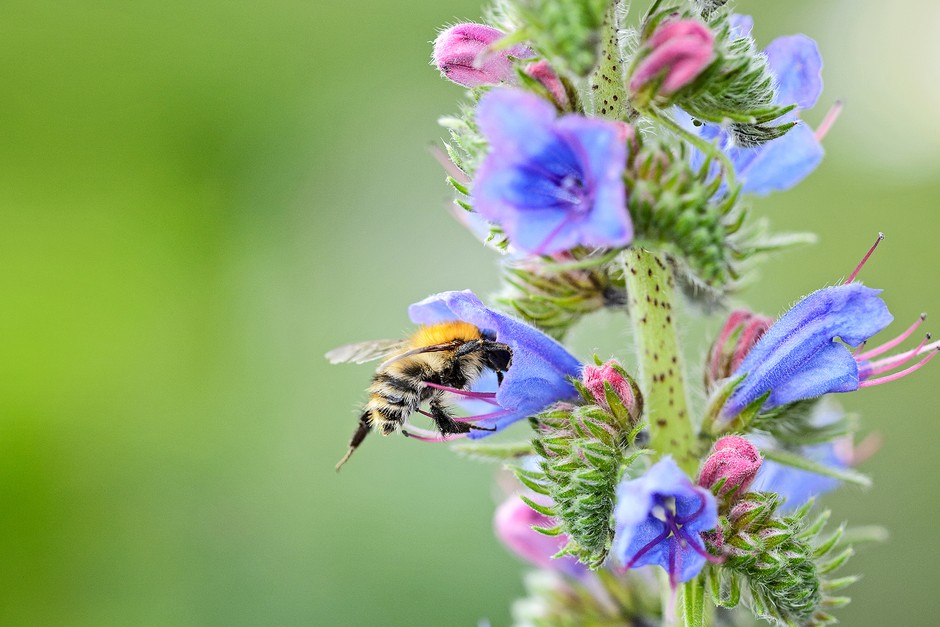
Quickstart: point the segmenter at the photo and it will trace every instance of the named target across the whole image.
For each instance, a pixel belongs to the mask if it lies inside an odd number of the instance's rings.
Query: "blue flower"
[[[792,511],[803,505],[811,498],[836,489],[840,483],[838,479],[789,466],[765,459],[750,489],[752,491],[764,491],[777,493],[785,500],[782,511]],[[806,458],[829,467],[842,470],[847,468],[845,461],[838,456],[835,442],[827,442],[800,448],[800,454]]]
[[[693,484],[670,457],[665,457],[639,478],[622,482],[617,489],[614,517],[615,531],[612,553],[625,569],[656,564],[667,570],[672,585],[689,580],[699,573],[707,559],[712,559],[706,550],[700,534],[717,526],[717,505],[711,492]]]
[[[535,414],[557,401],[578,398],[578,393],[567,377],[580,377],[582,365],[556,341],[534,328],[516,319],[488,308],[470,290],[443,292],[409,306],[409,315],[414,323],[429,324],[457,320],[470,323],[485,331],[492,331],[499,342],[509,345],[513,352],[511,365],[492,399],[498,406],[488,417],[481,417],[475,426],[501,430],[507,425]],[[493,431],[474,430],[469,435],[472,439],[489,436]]]
[[[886,327],[893,319],[885,303],[878,295],[882,291],[854,283],[819,289],[804,298],[772,325],[750,351],[732,376],[747,375],[724,404],[723,415],[731,418],[769,392],[764,409],[820,396],[830,392],[845,392],[857,390],[860,384],[859,363],[848,347],[856,347]]]
[[[490,146],[490,151],[478,170],[472,189],[472,207],[484,218],[501,226],[516,250],[537,254],[548,254],[571,249],[579,245],[594,247],[616,247],[628,244],[633,238],[632,224],[626,208],[626,193],[623,179],[626,157],[626,126],[571,114],[557,118],[553,105],[536,95],[515,89],[496,89],[485,95],[478,104],[478,123]]]
[[[735,173],[743,191],[764,195],[774,191],[782,191],[793,187],[811,173],[821,162],[824,152],[821,144],[810,127],[801,122],[778,138],[754,147],[740,147],[735,145],[733,135],[719,125],[705,124],[697,128],[691,126],[691,121],[686,117],[683,124],[709,142],[715,142],[728,156],[735,168]],[[797,111],[814,107],[822,89],[822,59],[816,44],[810,37],[799,34],[775,39],[765,50],[769,68],[776,80],[777,86],[774,104],[784,106],[795,104],[796,109],[776,120],[774,125],[798,120]],[[749,37],[752,23],[750,16],[732,16],[732,37]],[[704,158],[700,152],[693,151],[693,165],[700,165]]]

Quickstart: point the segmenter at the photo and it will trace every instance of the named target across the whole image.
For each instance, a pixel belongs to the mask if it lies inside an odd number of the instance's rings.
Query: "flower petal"
[[[808,109],[813,107],[822,91],[823,85],[821,73],[822,67],[822,58],[815,41],[802,33],[775,39],[765,49],[768,59],[768,64],[777,81],[776,103],[782,105],[797,104],[798,109]]]
[[[804,123],[800,122],[783,136],[753,148],[732,148],[727,151],[735,167],[742,185],[742,191],[763,195],[792,188],[813,172],[822,160],[824,153],[822,146],[815,136],[813,131]]]

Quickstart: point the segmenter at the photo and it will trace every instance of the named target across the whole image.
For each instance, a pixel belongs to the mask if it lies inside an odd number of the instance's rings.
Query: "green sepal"
[[[871,480],[868,476],[849,469],[841,469],[826,465],[809,459],[797,454],[785,451],[768,449],[762,449],[761,453],[766,458],[781,464],[807,471],[812,473],[834,478],[852,484],[867,488],[871,486]]]
[[[539,504],[531,499],[524,495],[520,495],[521,500],[527,504],[533,510],[547,517],[552,518],[556,515],[553,507]]]

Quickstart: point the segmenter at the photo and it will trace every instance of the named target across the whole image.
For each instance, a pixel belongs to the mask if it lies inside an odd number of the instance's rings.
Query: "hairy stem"
[[[698,458],[685,389],[683,365],[678,343],[678,336],[673,308],[674,294],[674,279],[662,253],[655,253],[632,247],[624,252],[623,258],[630,314],[639,363],[641,385],[650,435],[650,446],[658,455],[671,454],[679,466],[693,477],[698,470]]]

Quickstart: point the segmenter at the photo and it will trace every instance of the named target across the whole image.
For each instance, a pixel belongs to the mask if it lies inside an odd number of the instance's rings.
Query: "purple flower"
[[[534,565],[541,568],[558,571],[575,578],[585,577],[590,572],[571,555],[565,555],[558,558],[552,557],[568,543],[567,535],[549,536],[534,530],[533,525],[549,529],[555,525],[554,520],[534,510],[517,496],[513,496],[499,506],[494,519],[494,527],[497,535],[508,548]],[[551,501],[547,497],[531,494],[528,497],[541,505],[550,505]]]
[[[531,93],[512,89],[497,89],[486,94],[478,105],[478,123],[491,148],[478,171],[472,189],[472,203],[475,211],[488,220],[500,225],[517,250],[538,254],[548,254],[567,250],[579,245],[594,247],[613,247],[627,245],[633,237],[632,224],[625,205],[626,195],[623,174],[627,152],[625,125],[574,115],[556,116],[555,108],[547,101]]]
[[[502,39],[506,35],[502,31],[485,25],[473,23],[462,23],[442,31],[435,41],[432,57],[435,65],[447,79],[466,87],[477,87],[485,85],[494,85],[504,82],[514,82],[516,77],[512,62],[509,57],[526,58],[533,56],[532,50],[520,43],[506,49],[490,50],[490,46]]]
[[[780,137],[757,146],[749,147],[735,146],[732,134],[719,125],[705,124],[695,129],[689,122],[688,127],[706,140],[717,143],[726,153],[734,165],[736,174],[743,191],[764,195],[774,191],[782,191],[793,187],[811,173],[823,159],[823,148],[813,130],[804,123],[799,123]],[[797,112],[814,106],[822,90],[822,59],[815,42],[807,36],[799,34],[775,39],[765,50],[769,68],[778,83],[774,104],[784,106],[795,104],[797,108],[777,120],[775,125],[799,119]],[[733,16],[732,37],[749,37],[752,22],[750,16]],[[700,165],[704,158],[698,151],[693,151],[693,165]]]
[[[893,319],[885,303],[878,295],[881,291],[854,283],[819,289],[804,298],[772,325],[750,351],[732,376],[746,375],[724,405],[723,414],[728,417],[734,416],[768,392],[769,396],[763,405],[765,409],[819,396],[831,392],[845,392],[857,390],[860,384],[859,365],[848,346],[858,346],[886,327]]]
[[[664,457],[640,478],[622,482],[617,489],[614,517],[615,531],[612,552],[626,570],[655,563],[666,570],[673,588],[677,583],[688,581],[700,572],[706,560],[713,559],[706,551],[700,534],[714,528],[718,522],[716,500],[708,490],[694,485],[670,457]]]
[[[838,479],[785,465],[771,460],[764,460],[750,490],[773,492],[779,494],[785,500],[784,511],[792,511],[803,505],[811,498],[838,488],[840,483]],[[849,465],[837,454],[837,446],[833,441],[804,447],[800,451],[801,455],[815,462],[837,469],[846,469]]]
[[[556,341],[534,328],[516,319],[488,308],[470,290],[443,292],[409,306],[409,315],[414,323],[427,324],[458,320],[470,323],[485,331],[492,331],[497,341],[512,347],[512,364],[490,402],[494,409],[491,413],[475,417],[476,426],[486,429],[494,428],[498,431],[512,423],[538,413],[556,401],[579,397],[577,391],[566,377],[580,377],[581,364]],[[468,437],[479,438],[491,435],[493,431],[473,430]]]

